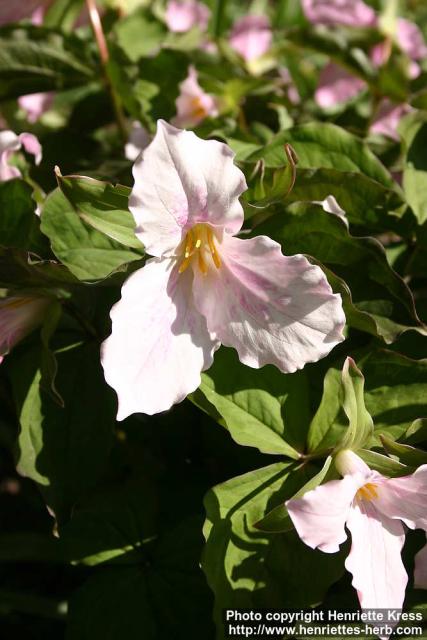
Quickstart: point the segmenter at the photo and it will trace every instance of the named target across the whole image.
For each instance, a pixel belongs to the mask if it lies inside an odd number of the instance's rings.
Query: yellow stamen
[[[190,102],[191,106],[191,113],[193,118],[201,119],[207,116],[207,111],[205,107],[203,106],[199,97],[193,97]]]
[[[378,497],[377,489],[377,485],[374,483],[367,483],[357,491],[356,495],[356,499],[361,500],[370,501]]]
[[[221,266],[221,260],[216,245],[214,232],[207,224],[199,223],[187,232],[184,242],[184,254],[183,259],[179,267],[179,273],[183,273],[192,262],[194,256],[195,260],[197,252],[197,265],[200,271],[203,275],[207,275],[210,263],[208,257],[210,255],[214,264],[218,270]]]
[[[185,258],[187,258],[192,255],[194,248],[194,240],[193,235],[191,229],[187,234],[186,238],[185,249]]]
[[[212,230],[209,228],[207,232],[208,241],[210,252],[212,256],[215,266],[219,269],[221,265],[221,260],[216,248],[215,244]]]
[[[199,268],[203,275],[206,275],[208,271],[208,268],[206,263],[201,252],[199,252],[198,255],[198,264]]]
[[[185,254],[185,258],[181,264],[178,271],[180,272],[178,273],[183,273],[188,267],[191,263],[191,255],[187,256],[187,254]]]

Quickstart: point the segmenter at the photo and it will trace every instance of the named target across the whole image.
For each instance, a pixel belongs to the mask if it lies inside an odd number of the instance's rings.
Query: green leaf
[[[317,453],[334,449],[355,449],[365,446],[367,442],[371,441],[373,433],[373,421],[365,406],[364,395],[364,377],[352,358],[347,357],[341,372],[334,368],[329,369],[324,380],[324,389],[322,399],[318,409],[311,423],[307,440],[309,453]]]
[[[293,529],[293,524],[286,507],[284,503],[277,506],[258,522],[254,526],[261,531],[275,533],[288,531]],[[321,470],[314,476],[300,489],[296,493],[291,499],[296,499],[303,496],[307,492],[319,486],[328,475],[331,468],[332,457],[330,455],[326,460]]]
[[[414,444],[423,443],[427,442],[427,418],[420,418],[415,420],[409,427],[405,433],[403,439],[410,444]]]
[[[57,189],[46,198],[41,217],[41,230],[50,240],[53,252],[62,263],[80,280],[92,281],[105,278],[118,269],[130,262],[141,259],[141,254],[126,249],[120,244],[90,226],[83,220],[60,190]]]
[[[326,373],[323,386],[323,394],[318,408],[311,422],[307,438],[307,445],[309,453],[332,450],[344,436],[346,428],[348,428],[348,421],[342,409],[344,401],[344,388],[342,382],[342,373],[340,369],[334,367],[329,369]]]
[[[305,434],[309,419],[307,400],[308,382],[304,371],[284,375],[276,368],[270,365],[259,370],[244,366],[240,363],[234,350],[223,348],[215,355],[214,365],[202,375],[200,390],[221,416],[233,439],[240,444],[255,447],[265,453],[280,454],[295,459],[299,459],[298,449],[304,448]]]
[[[412,473],[413,469],[402,464],[393,459],[371,450],[360,449],[356,451],[357,455],[363,459],[369,467],[388,477],[398,477],[408,475]]]
[[[163,24],[157,20],[144,8],[140,8],[123,18],[116,23],[114,30],[118,44],[132,62],[137,62],[141,57],[153,55],[159,50],[166,35],[166,30]]]
[[[40,387],[41,375],[37,365],[39,358],[37,351],[23,351],[18,354],[13,353],[8,357],[13,393],[17,408],[21,429],[19,440],[18,468],[21,474],[34,480],[42,486],[47,502],[61,523],[67,519],[76,502],[95,486],[105,472],[110,450],[115,419],[116,402],[113,392],[105,383],[99,360],[99,345],[88,345],[74,347],[56,354],[58,362],[57,389],[64,401],[64,408],[59,407]]]
[[[397,191],[385,187],[380,183],[360,173],[342,171],[335,169],[297,169],[297,179],[293,189],[287,198],[287,202],[306,201],[323,201],[329,194],[334,196],[351,224],[359,225],[373,229],[389,229],[402,214],[405,207],[402,197]]]
[[[60,319],[62,314],[62,305],[57,301],[53,301],[49,308],[49,312],[45,315],[44,321],[40,332],[42,345],[41,362],[41,376],[40,385],[46,392],[51,394],[53,399],[63,408],[64,402],[56,388],[55,383],[57,372],[57,361],[54,353],[50,346],[50,341],[57,328]]]
[[[352,297],[352,302],[356,309],[368,315],[374,323],[375,333],[369,323],[365,323],[365,329],[381,337],[388,343],[392,342],[402,333],[411,328],[425,334],[426,330],[417,316],[411,291],[401,277],[389,266],[385,252],[381,244],[375,238],[361,238],[352,236],[342,221],[336,216],[326,212],[318,205],[292,205],[256,228],[255,233],[268,235],[282,244],[283,252],[288,255],[304,253],[314,257],[346,282],[350,289]],[[357,318],[356,328],[360,328],[360,318]],[[349,325],[352,319],[351,314],[347,319]]]
[[[389,173],[376,157],[360,139],[336,125],[316,122],[297,126],[279,133],[275,136],[272,141],[245,157],[245,162],[255,162],[263,158],[266,167],[282,167],[285,162],[284,143],[290,144],[295,151],[298,158],[298,169],[329,169],[361,173],[375,181],[389,188],[393,187],[393,181]],[[228,141],[233,148],[233,139]],[[238,156],[238,161],[243,159]]]
[[[427,113],[417,112],[409,114],[401,120],[399,127],[399,132],[402,139],[405,153],[405,158],[403,176],[403,189],[408,203],[411,207],[419,223],[423,224],[427,219],[427,161],[425,152],[427,141]]]
[[[363,447],[371,438],[373,434],[373,422],[371,417],[365,406],[364,395],[364,377],[352,358],[347,357],[342,370],[342,381],[344,397],[343,402],[343,408],[347,416],[349,422],[349,426],[342,441],[339,444],[340,449],[357,449]]]
[[[0,99],[8,99],[31,93],[64,89],[85,84],[96,77],[97,70],[88,52],[86,43],[75,35],[68,35],[52,29],[28,25],[19,27],[13,26],[5,26],[0,29]]]
[[[381,445],[378,437],[381,433],[394,440],[401,438],[419,416],[427,415],[427,360],[413,360],[400,354],[384,350],[373,351],[358,363],[365,377],[365,400],[366,406],[374,421],[375,444]]]
[[[96,502],[75,513],[72,519],[61,532],[61,542],[68,557],[82,561],[87,565],[98,565],[81,587],[75,591],[70,602],[69,621],[66,640],[116,640],[120,635],[128,640],[139,639],[143,628],[145,638],[169,638],[201,637],[210,627],[205,623],[209,615],[210,595],[205,585],[199,562],[202,543],[200,516],[183,517],[180,522],[159,531],[156,522],[156,494],[149,482],[145,487],[138,484],[132,487],[126,486],[97,497]]]
[[[386,452],[390,455],[397,457],[399,461],[406,465],[413,467],[417,467],[424,464],[427,464],[427,452],[415,448],[411,446],[395,442],[383,434],[379,436]]]
[[[83,221],[97,230],[127,247],[143,250],[143,246],[135,235],[135,221],[128,208],[128,202],[131,189],[121,185],[114,186],[109,183],[82,176],[64,176],[57,174],[58,184],[61,190]]]
[[[0,183],[0,244],[4,247],[29,250],[33,247],[39,233],[39,220],[35,213],[35,203],[31,196],[33,191],[30,186],[21,179],[15,179]]]
[[[223,608],[244,608],[248,609],[267,608],[283,608],[283,602],[289,607],[308,607],[321,601],[328,587],[342,575],[344,553],[328,554],[312,550],[299,539],[294,530],[270,536],[255,529],[254,525],[276,506],[292,496],[307,478],[308,469],[292,472],[292,466],[282,463],[277,463],[235,478],[215,487],[206,495],[205,502],[207,517],[204,529],[206,546],[202,559],[202,566],[209,584],[215,595],[214,618],[217,624],[218,638],[224,638]]]

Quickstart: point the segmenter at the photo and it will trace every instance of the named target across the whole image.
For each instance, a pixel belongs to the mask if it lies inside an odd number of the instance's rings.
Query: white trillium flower
[[[243,173],[233,163],[234,154],[228,146],[215,140],[202,140],[192,132],[179,130],[160,120],[155,138],[135,163],[133,171],[135,182],[129,205],[136,222],[136,234],[153,258],[128,278],[123,287],[121,300],[111,310],[112,332],[102,346],[102,359],[106,380],[117,392],[119,401],[118,420],[136,412],[151,414],[166,410],[199,387],[202,371],[211,367],[214,352],[222,344],[235,348],[242,363],[255,368],[274,363],[282,372],[292,372],[327,355],[333,347],[344,339],[342,332],[345,322],[340,295],[333,293],[322,270],[312,264],[302,255],[284,256],[278,243],[265,236],[243,239],[235,237],[243,225],[243,212],[239,197],[247,187]]]

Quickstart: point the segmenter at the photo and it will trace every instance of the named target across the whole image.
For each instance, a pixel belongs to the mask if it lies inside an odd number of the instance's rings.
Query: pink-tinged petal
[[[13,296],[0,299],[0,356],[4,356],[20,341],[33,331],[37,326],[41,325],[51,302],[48,298],[25,296]]]
[[[381,102],[370,127],[370,132],[376,134],[382,135],[398,141],[399,137],[397,130],[400,121],[402,117],[411,111],[410,105],[404,104],[393,104],[390,100],[385,98]]]
[[[361,0],[302,0],[302,4],[303,10],[308,20],[314,24],[339,25],[344,25],[356,27],[371,26],[375,25],[376,21],[376,15],[373,9],[366,4]]]
[[[212,364],[214,351],[219,345],[208,333],[205,319],[197,312],[192,303],[191,291],[192,271],[179,275],[174,261],[169,259],[152,259],[141,269],[132,274],[123,286],[121,299],[111,310],[112,333],[102,345],[102,360],[106,381],[117,392],[119,403],[117,420],[122,420],[133,413],[140,412],[151,415],[169,409],[172,405],[181,401],[199,386],[201,379],[201,372]]]
[[[406,586],[408,578],[401,557],[401,552],[405,539],[403,526],[400,522],[383,517],[376,510],[372,502],[361,500],[356,503],[350,511],[347,523],[347,527],[351,533],[352,543],[351,550],[345,562],[346,569],[353,575],[352,585],[357,591],[360,604],[362,608],[381,608],[400,609],[403,604]]]
[[[222,263],[219,269],[213,266],[205,276],[196,269],[193,289],[196,307],[206,316],[209,330],[217,335],[224,345],[234,347],[238,352],[241,362],[255,368],[274,363],[282,372],[292,372],[303,367],[306,363],[316,361],[328,354],[334,346],[344,339],[342,333],[345,321],[340,295],[333,293],[322,270],[317,266],[311,265],[303,255],[285,257],[281,252],[280,245],[267,237],[261,236],[250,239],[233,238],[225,234],[217,247]]]
[[[0,3],[0,25],[8,24],[13,22],[17,22],[25,18],[29,18],[40,7],[38,6],[46,4],[40,0],[19,0],[19,2],[13,2],[10,0],[3,0]]]
[[[408,20],[401,18],[399,18],[397,22],[397,29],[396,38],[399,45],[404,52],[413,60],[419,60],[427,56],[427,47],[422,32],[416,24]]]
[[[411,475],[398,478],[386,478],[378,487],[378,497],[375,501],[375,506],[384,514],[389,518],[400,519],[410,528],[421,528],[427,531],[427,465],[422,465]]]
[[[414,581],[414,587],[417,588],[427,589],[427,544],[415,555]]]
[[[188,77],[179,85],[180,89],[180,94],[176,101],[177,114],[172,123],[177,127],[195,126],[204,120],[207,116],[216,116],[218,112],[215,99],[204,91],[198,83],[197,74],[195,69],[192,65],[189,69]]]
[[[136,120],[132,125],[128,141],[125,146],[125,157],[131,161],[135,161],[143,150],[148,147],[151,141],[150,133],[138,122]]]
[[[27,153],[33,155],[37,165],[40,164],[42,157],[42,149],[40,144],[36,136],[32,134],[28,133],[23,133],[19,135],[19,141],[24,148]]]
[[[341,67],[333,63],[328,63],[322,70],[320,74],[318,87],[315,92],[315,99],[318,105],[325,109],[348,101],[357,96],[360,92],[366,88],[364,81],[352,75]]]
[[[52,106],[54,94],[51,92],[44,92],[40,93],[27,94],[18,98],[18,105],[25,111],[28,122],[33,123],[37,122],[40,117]]]
[[[237,233],[243,222],[243,210],[238,198],[247,187],[243,173],[233,163],[234,154],[228,146],[215,140],[201,140],[193,132],[177,129],[160,119],[154,140],[137,160],[133,170],[135,183],[130,199],[130,207],[137,225],[136,234],[145,246],[148,253],[158,257],[168,254],[173,254],[189,228],[197,223],[208,222],[216,226],[221,226],[231,233]]]
[[[248,62],[258,58],[266,53],[271,46],[272,38],[272,33],[269,21],[266,16],[258,15],[247,15],[235,22],[229,40],[230,46],[242,56],[244,60]]]
[[[21,172],[15,167],[10,165],[9,162],[10,156],[15,152],[19,150],[21,146],[18,136],[13,132],[9,130],[0,131],[0,182],[6,181],[21,176]]]
[[[196,26],[202,30],[206,30],[210,17],[210,10],[205,4],[192,0],[169,0],[166,10],[165,21],[170,31],[175,32],[185,32]]]
[[[292,499],[286,502],[286,507],[299,536],[309,547],[329,553],[337,552],[340,545],[348,538],[345,529],[345,524],[349,515],[352,503],[357,491],[365,482],[363,475],[348,475],[342,479],[330,481],[306,493],[302,498]]]

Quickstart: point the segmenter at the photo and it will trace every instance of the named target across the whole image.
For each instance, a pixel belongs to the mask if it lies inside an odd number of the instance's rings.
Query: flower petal
[[[206,30],[210,16],[210,10],[206,5],[195,0],[169,0],[166,10],[165,19],[167,25],[170,31],[175,32],[184,32],[189,30],[197,25],[201,30]]]
[[[389,518],[400,519],[410,528],[421,528],[427,531],[427,465],[422,465],[411,475],[398,478],[389,478],[384,480],[378,487],[378,497],[375,501],[376,507]]]
[[[173,124],[180,127],[191,126],[195,126],[209,116],[213,116],[218,114],[215,99],[203,90],[199,84],[196,69],[192,66],[190,66],[187,78],[179,85],[180,89],[180,94],[176,100],[176,106],[177,114],[173,120]]]
[[[345,562],[346,569],[353,575],[352,584],[357,591],[360,604],[364,608],[381,608],[400,609],[403,604],[408,577],[401,559],[401,551],[405,538],[403,526],[400,522],[386,518],[377,512],[372,502],[362,501],[351,509],[347,523],[352,539],[351,551]]]
[[[266,53],[271,46],[272,38],[272,33],[269,20],[266,16],[260,15],[247,15],[236,21],[230,36],[230,46],[239,53],[246,62],[256,59]]]
[[[341,67],[333,63],[328,63],[322,70],[320,74],[318,86],[315,93],[315,99],[318,105],[325,109],[348,101],[358,95],[366,86],[363,80],[354,76]]]
[[[42,324],[52,300],[44,297],[18,296],[12,296],[0,299],[0,364],[2,359],[1,357],[7,354],[17,343],[28,335],[38,326]]]
[[[21,176],[21,173],[18,168],[9,165],[9,159],[11,154],[20,149],[20,143],[19,138],[12,130],[5,130],[0,132],[0,182],[9,180]]]
[[[214,351],[219,344],[208,333],[205,320],[193,307],[191,296],[191,270],[180,276],[172,260],[152,259],[141,269],[132,274],[123,286],[121,299],[111,310],[112,332],[102,346],[102,360],[106,381],[116,390],[119,400],[118,421],[133,413],[138,412],[152,414],[169,409],[172,405],[181,401],[200,385],[200,372],[212,364]]]
[[[243,210],[238,198],[247,187],[243,173],[233,163],[234,154],[228,146],[215,140],[201,140],[193,132],[183,131],[160,120],[154,140],[137,160],[133,170],[135,183],[130,200],[130,207],[137,225],[136,234],[145,245],[148,253],[158,257],[175,251],[187,229],[198,222],[208,222],[216,226],[224,226],[229,233],[237,233],[243,222]]]
[[[19,136],[19,141],[22,145],[27,153],[33,155],[37,165],[40,164],[42,157],[42,149],[40,144],[36,136],[32,134],[28,133],[21,133]]]
[[[427,589],[427,544],[415,555],[414,581],[414,587],[417,588]]]
[[[340,24],[357,27],[372,26],[376,23],[376,15],[373,9],[361,0],[302,0],[302,5],[304,13],[309,21],[315,24],[340,25]]]
[[[28,94],[18,97],[18,105],[25,111],[28,122],[33,123],[37,122],[42,115],[51,108],[53,102],[54,94],[53,92],[40,92],[38,93]]]
[[[345,529],[345,523],[349,514],[352,502],[358,489],[365,483],[364,475],[359,474],[347,476],[340,480],[333,480],[317,487],[313,490],[307,492],[302,498],[292,499],[286,502],[286,507],[300,538],[311,548],[317,548],[328,553],[338,552],[340,545],[348,538]]]
[[[292,372],[303,367],[308,362],[316,361],[328,354],[334,346],[343,340],[342,330],[345,322],[340,296],[333,293],[321,268],[311,265],[303,255],[284,257],[279,244],[264,236],[247,239],[233,238],[225,234],[218,248],[222,263],[219,269],[212,267],[205,276],[196,270],[193,288],[195,303],[200,312],[206,317],[209,330],[226,346],[233,346],[238,352],[241,362],[255,368],[274,363],[282,372]]]

